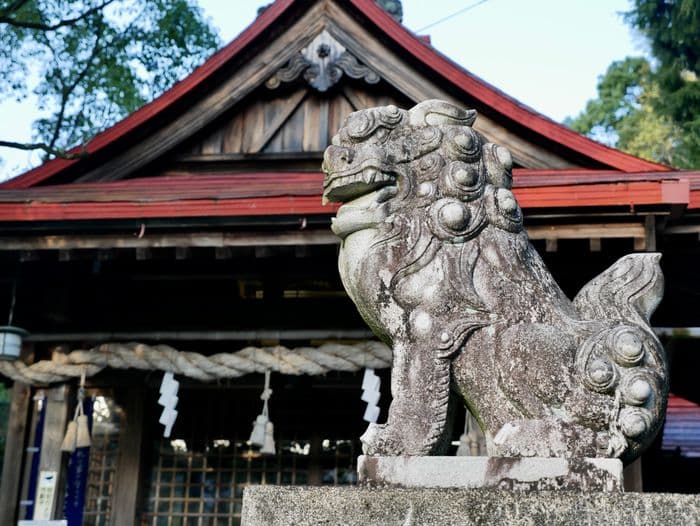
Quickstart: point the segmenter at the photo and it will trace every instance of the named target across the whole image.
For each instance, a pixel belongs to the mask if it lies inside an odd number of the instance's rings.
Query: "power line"
[[[441,19],[440,19],[414,31],[415,33],[419,33],[444,22],[448,20],[472,9],[478,6],[487,2],[489,0],[480,0],[461,9]]]

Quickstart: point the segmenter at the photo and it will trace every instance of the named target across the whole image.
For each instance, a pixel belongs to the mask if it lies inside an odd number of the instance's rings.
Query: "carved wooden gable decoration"
[[[308,44],[293,53],[289,60],[276,70],[235,110],[223,120],[223,124],[189,149],[189,153],[179,159],[192,160],[199,156],[218,155],[217,159],[224,160],[223,156],[258,155],[264,160],[266,154],[308,154],[309,159],[318,160],[346,116],[351,112],[373,106],[393,104],[403,106],[411,105],[413,101],[380,77],[378,72],[366,65],[354,54],[333,37],[327,26],[322,29]],[[227,157],[231,161],[237,157]]]

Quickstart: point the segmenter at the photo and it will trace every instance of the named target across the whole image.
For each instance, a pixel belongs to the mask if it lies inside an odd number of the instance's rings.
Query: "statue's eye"
[[[374,119],[371,112],[363,111],[352,113],[348,118],[347,125],[348,135],[352,138],[361,140],[370,135],[374,126]]]

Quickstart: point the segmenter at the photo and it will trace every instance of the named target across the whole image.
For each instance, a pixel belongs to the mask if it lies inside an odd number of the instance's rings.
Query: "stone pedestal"
[[[251,486],[246,488],[243,501],[242,526],[390,526],[466,526],[479,525],[528,526],[539,525],[578,526],[588,524],[602,524],[608,526],[685,525],[700,524],[700,496],[690,495],[608,492],[544,491],[533,492],[484,489],[432,489],[404,488]]]
[[[464,456],[460,457],[392,457],[360,456],[358,460],[358,473],[360,483],[379,486],[438,488],[486,488],[520,490],[575,490],[598,491],[623,491],[623,467],[620,460],[603,458],[582,458],[574,459],[529,457],[525,458]]]

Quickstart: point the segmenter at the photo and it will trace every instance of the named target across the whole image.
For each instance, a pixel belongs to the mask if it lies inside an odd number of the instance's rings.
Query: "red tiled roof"
[[[493,113],[498,114],[541,137],[599,163],[624,172],[651,170],[664,171],[670,169],[663,165],[644,160],[605,146],[573,131],[525,106],[469,72],[438,52],[422,38],[413,34],[389,15],[372,0],[347,0],[346,5],[351,6],[370,25],[380,32],[409,56],[418,61],[426,68],[491,109]],[[310,4],[305,0],[277,0],[232,42],[214,55],[185,79],[153,101],[98,135],[85,146],[86,153],[95,153],[102,150],[146,125],[159,114],[172,107],[231,61],[289,11],[292,6]],[[54,159],[2,184],[0,188],[27,188],[46,181],[82,160]]]
[[[338,206],[321,206],[322,174],[303,172],[270,172],[261,173],[184,176],[174,175],[98,183],[79,183],[23,189],[0,189],[0,221],[11,221],[181,217],[333,214]],[[523,209],[610,206],[634,207],[640,205],[683,205],[689,202],[689,182],[682,172],[631,174],[630,180],[621,180],[620,173],[599,171],[559,173],[555,171],[514,170],[514,191]]]

